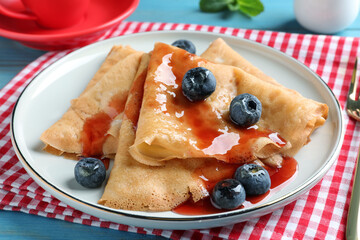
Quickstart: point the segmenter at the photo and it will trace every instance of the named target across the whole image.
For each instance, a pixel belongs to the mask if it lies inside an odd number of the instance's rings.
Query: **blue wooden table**
[[[137,10],[127,19],[133,21],[164,22],[191,23],[241,28],[280,31],[296,33],[312,33],[302,28],[296,21],[293,10],[293,2],[290,0],[279,0],[275,1],[267,0],[262,1],[265,7],[265,11],[260,15],[252,19],[236,13],[227,12],[219,13],[203,13],[199,11],[198,0],[141,0]],[[89,240],[94,239],[164,239],[159,237],[147,236],[108,229],[88,226],[16,212],[0,211],[0,240],[5,239],[85,239]],[[7,84],[14,76],[28,64],[46,52],[43,51],[31,49],[11,40],[0,37],[0,88]],[[358,17],[353,24],[343,31],[335,34],[341,36],[360,36],[360,17]]]

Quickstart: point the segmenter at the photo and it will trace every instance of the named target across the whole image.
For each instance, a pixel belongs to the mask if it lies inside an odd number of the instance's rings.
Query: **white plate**
[[[11,126],[13,145],[20,160],[26,170],[36,182],[55,197],[67,204],[86,213],[108,220],[119,223],[142,227],[169,229],[183,229],[206,228],[231,224],[267,214],[295,200],[298,196],[307,191],[319,181],[334,163],[339,153],[344,135],[343,119],[340,106],[335,96],[326,84],[314,73],[296,60],[272,48],[251,41],[233,37],[208,33],[181,31],[164,31],[135,34],[110,39],[93,44],[78,50],[62,58],[41,72],[25,89],[16,104],[13,112]],[[197,47],[197,53],[202,53],[212,41],[221,36],[228,44],[255,65],[287,87],[294,89],[306,97],[326,103],[329,107],[329,117],[325,124],[312,135],[312,141],[307,145],[295,156],[299,165],[299,170],[296,178],[282,189],[264,201],[249,208],[216,214],[197,216],[189,216],[179,215],[172,212],[144,212],[116,210],[96,204],[102,194],[103,188],[95,190],[84,189],[76,184],[73,174],[75,161],[69,160],[42,152],[43,143],[39,140],[40,134],[58,120],[70,105],[70,100],[79,95],[105,58],[111,47],[115,44],[130,45],[137,50],[148,51],[152,50],[154,43],[160,41],[170,44],[177,39],[190,39]]]

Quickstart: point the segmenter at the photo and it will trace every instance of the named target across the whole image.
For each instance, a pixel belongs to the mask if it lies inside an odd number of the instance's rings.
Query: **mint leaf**
[[[239,9],[239,4],[238,6],[237,2],[231,2],[233,3],[229,3],[227,6],[230,11],[238,11]]]
[[[259,14],[264,11],[264,7],[261,1],[262,0],[200,0],[199,7],[200,5],[200,10],[204,12],[219,12],[224,10],[237,11],[244,14],[249,17],[253,17],[258,15]]]
[[[200,0],[199,6],[200,4],[200,10],[204,12],[219,12],[224,10],[227,9],[228,4],[230,4],[236,1],[237,0]]]
[[[260,0],[237,0],[237,3],[239,7],[239,11],[248,16],[251,17],[257,16],[259,14],[264,11],[264,7]]]

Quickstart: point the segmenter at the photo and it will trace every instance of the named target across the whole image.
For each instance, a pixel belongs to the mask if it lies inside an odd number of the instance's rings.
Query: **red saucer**
[[[90,0],[89,9],[83,20],[79,23],[71,27],[63,29],[45,29],[36,24],[36,22],[29,20],[23,20],[15,19],[0,15],[0,36],[18,41],[24,45],[33,48],[44,50],[62,50],[86,45],[95,41],[101,37],[107,31],[116,26],[133,12],[139,4],[139,0],[128,0],[124,1],[114,0]],[[6,0],[4,6],[10,8],[20,10],[25,7],[23,7],[19,0]]]

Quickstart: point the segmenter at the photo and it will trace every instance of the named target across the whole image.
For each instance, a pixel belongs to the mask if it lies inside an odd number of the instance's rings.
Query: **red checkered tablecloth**
[[[272,213],[259,218],[233,225],[203,230],[176,231],[138,228],[110,222],[94,217],[68,206],[55,198],[36,184],[28,175],[18,160],[11,143],[9,126],[12,109],[17,99],[24,88],[35,75],[52,63],[70,52],[71,50],[56,52],[48,52],[27,66],[0,91],[0,210],[19,211],[51,218],[55,218],[77,223],[138,233],[158,235],[174,239],[251,239],[319,239],[345,239],[346,218],[350,199],[354,168],[359,144],[360,130],[359,125],[344,114],[346,130],[344,142],[338,159],[323,179],[308,192],[304,194],[296,201]],[[256,30],[230,28],[189,24],[127,22],[123,22],[117,27],[106,33],[102,39],[138,32],[169,30],[188,30],[220,33],[248,39],[273,47],[299,60],[320,75],[333,91],[338,98],[342,107],[344,106],[356,55],[360,54],[359,43],[360,38],[318,35],[308,35]]]

